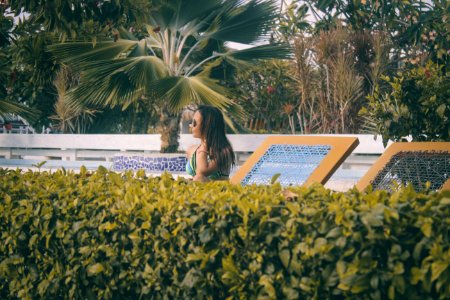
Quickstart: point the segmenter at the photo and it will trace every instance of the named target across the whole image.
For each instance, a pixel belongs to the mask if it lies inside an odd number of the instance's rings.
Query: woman
[[[188,162],[186,166],[187,173],[192,176],[194,181],[227,180],[230,173],[231,167],[235,165],[235,156],[232,147],[225,134],[225,124],[223,116],[220,110],[211,106],[202,105],[198,108],[193,117],[193,121],[190,125],[192,130],[193,137],[202,139],[200,145],[192,146],[187,150]]]

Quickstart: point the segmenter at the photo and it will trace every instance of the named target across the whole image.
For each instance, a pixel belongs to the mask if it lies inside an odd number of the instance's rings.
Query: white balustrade
[[[161,143],[159,134],[131,134],[127,135],[105,134],[12,134],[0,134],[0,166],[29,166],[41,161],[51,161],[52,165],[69,166],[80,166],[84,162],[88,165],[93,167],[97,164],[110,165],[114,155],[120,154],[159,153]],[[324,136],[347,136],[358,137],[360,144],[345,162],[342,168],[361,169],[367,169],[385,149],[380,136],[347,134],[340,135],[320,135]],[[239,165],[246,160],[255,149],[270,135],[266,134],[229,134],[228,137],[236,153]],[[193,138],[191,134],[182,134],[180,137],[179,152],[184,152],[188,147],[199,143],[198,139]]]

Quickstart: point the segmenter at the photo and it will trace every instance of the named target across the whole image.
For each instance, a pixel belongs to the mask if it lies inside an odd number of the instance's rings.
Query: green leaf
[[[261,1],[251,0],[246,3],[239,1],[232,1],[224,2],[221,13],[211,24],[205,33],[203,38],[207,38],[241,43],[250,44],[259,40],[263,37],[268,37],[272,25],[272,21],[278,17],[278,6],[275,1],[270,0],[266,1]]]
[[[189,253],[187,256],[186,261],[189,262],[203,260],[206,255],[205,253]]]
[[[99,227],[99,231],[110,231],[114,229],[118,226],[116,223],[112,223],[108,221],[108,222],[105,223],[100,225]]]
[[[45,279],[41,281],[38,286],[38,292],[41,297],[43,297],[45,294],[50,284],[51,283],[47,280]]]
[[[271,179],[270,184],[275,184],[275,183],[277,180],[281,175],[281,173],[277,173],[273,175]]]
[[[341,279],[345,277],[344,276],[346,271],[346,266],[345,262],[340,260],[336,264],[336,270],[338,274]]]
[[[100,263],[96,263],[96,264],[89,266],[87,270],[88,276],[93,276],[98,275],[98,274],[103,272],[104,270],[104,268],[102,264]]]
[[[288,249],[284,249],[279,252],[279,257],[284,267],[287,268],[289,267],[291,255],[289,250]]]
[[[411,268],[411,282],[414,286],[415,285],[420,281],[423,281],[425,277],[425,276],[421,269],[417,268],[418,267],[415,267]]]
[[[16,114],[25,118],[31,121],[36,120],[39,114],[39,112],[35,109],[30,108],[22,104],[9,101],[0,99],[0,116],[4,116],[6,114]]]
[[[340,227],[336,227],[334,228],[327,233],[326,238],[328,238],[333,239],[341,236],[342,234],[342,229]]]
[[[450,199],[449,197],[445,197],[441,199],[440,204],[442,206],[450,206]]]
[[[448,262],[440,261],[436,261],[438,262],[433,262],[431,266],[432,275],[431,280],[433,281],[437,280],[442,273],[449,267],[449,263]]]
[[[211,229],[207,228],[199,233],[199,237],[201,242],[205,244],[212,240],[213,235],[211,233]]]
[[[232,58],[239,61],[249,61],[269,59],[288,59],[292,53],[292,49],[286,44],[271,44],[267,45],[262,45],[249,48],[241,50],[231,51],[221,54],[217,54],[221,57],[232,64],[234,64],[234,61],[229,59]]]
[[[160,78],[167,76],[168,72],[166,66],[159,58],[151,56],[138,57],[113,60],[99,60],[84,68],[84,75],[80,84],[77,88],[69,92],[67,96],[67,100],[72,107],[78,108],[84,104],[89,104],[113,107],[119,105],[125,107],[135,100],[151,91],[150,87],[151,83]]]
[[[440,116],[438,117],[445,118],[445,112],[448,106],[448,105],[444,103],[440,105],[436,110],[436,113]]]
[[[139,43],[138,41],[124,40],[119,40],[115,42],[107,41],[97,42],[94,47],[93,43],[87,42],[71,42],[59,44],[55,44],[48,47],[51,53],[64,62],[73,66],[89,66],[89,64],[97,61],[117,59],[119,55],[128,51],[132,48],[137,46]]]
[[[195,268],[191,268],[186,274],[181,283],[181,286],[187,288],[191,289],[193,288],[200,282],[201,278],[201,273],[197,270]]]
[[[432,233],[432,219],[430,218],[425,218],[424,217],[423,222],[420,228],[423,234],[427,237],[431,237]]]
[[[193,77],[168,77],[153,82],[150,87],[157,96],[159,98],[166,99],[173,110],[178,110],[191,103],[212,105],[226,110],[226,108],[233,102],[226,97],[227,93],[225,89],[217,84],[209,78],[195,76]]]
[[[272,279],[268,276],[267,275],[263,275],[259,280],[258,284],[263,286],[263,288],[262,292],[266,295],[271,299],[276,299],[276,293],[275,289],[273,285]]]

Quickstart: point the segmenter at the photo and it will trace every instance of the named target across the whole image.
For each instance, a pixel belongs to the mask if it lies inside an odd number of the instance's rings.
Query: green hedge
[[[143,172],[118,174],[102,168],[90,174],[83,167],[78,175],[64,170],[52,173],[24,172],[0,169],[0,298],[153,299],[347,299],[448,299],[450,295],[450,193],[418,192],[407,188],[392,194],[382,191],[362,193],[352,190],[346,193],[332,192],[320,186],[309,188],[298,187],[283,191],[279,185],[242,187],[223,182],[197,183],[183,179],[173,180],[169,174],[148,179]]]

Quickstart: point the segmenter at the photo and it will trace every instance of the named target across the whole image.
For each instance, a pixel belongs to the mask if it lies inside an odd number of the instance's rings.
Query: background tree
[[[286,113],[285,105],[296,104],[296,95],[295,82],[292,78],[292,74],[288,61],[278,60],[271,60],[266,62],[262,62],[249,69],[241,70],[237,70],[233,84],[237,101],[244,109],[248,113],[248,117],[244,122],[244,127],[258,131],[266,131],[270,133],[274,130],[284,132],[288,132],[288,127],[289,117],[293,113]]]
[[[299,95],[298,116],[305,125],[299,125],[300,129],[315,128],[315,132],[359,132],[367,130],[374,131],[381,128],[380,119],[364,113],[370,107],[366,96],[377,97],[382,102],[379,95],[392,92],[390,83],[379,79],[386,75],[391,76],[400,70],[406,71],[418,64],[422,65],[429,59],[441,65],[444,77],[448,69],[449,29],[448,15],[449,5],[448,1],[395,1],[391,2],[375,1],[312,1],[293,1],[284,18],[280,20],[279,35],[283,40],[289,40],[294,44],[295,68],[299,85]],[[311,26],[303,26],[303,20],[312,17],[318,21]],[[340,125],[338,129],[335,116],[340,116]],[[362,114],[357,113],[362,109]]]
[[[322,31],[316,35],[297,34],[294,38],[294,58],[291,67],[293,71],[293,77],[296,81],[298,98],[296,115],[299,129],[301,133],[356,133],[363,130],[362,124],[366,121],[358,116],[358,112],[366,103],[365,96],[370,92],[380,73],[386,67],[383,59],[389,44],[383,40],[383,34],[370,35],[363,33],[358,33],[341,26],[334,29],[329,31]]]
[[[230,114],[239,115],[241,110],[228,97],[228,91],[211,79],[210,74],[212,69],[224,61],[242,68],[242,61],[287,56],[288,48],[280,45],[262,45],[239,51],[231,51],[221,45],[225,40],[250,44],[259,41],[270,33],[273,20],[277,17],[278,9],[274,1],[251,1],[244,3],[240,1],[224,1],[216,0],[190,1],[173,0],[154,2],[149,22],[145,27],[147,32],[140,40],[130,31],[120,29],[112,41],[98,41],[94,44],[86,42],[73,42],[51,46],[52,52],[64,62],[71,65],[82,73],[80,84],[69,96],[74,104],[99,105],[103,107],[128,106],[140,99],[157,99],[160,117],[158,130],[161,134],[161,152],[177,152],[180,115],[179,111],[186,105],[203,103],[216,106],[227,112],[226,119],[231,124]],[[217,51],[206,51],[211,44],[217,46]]]
[[[79,75],[74,73],[67,67],[62,66],[58,71],[55,79],[53,83],[57,92],[58,99],[54,105],[55,114],[49,117],[50,119],[55,121],[53,128],[63,133],[85,133],[88,127],[92,122],[96,111],[85,107],[74,107],[69,104],[66,97],[67,92],[79,82]]]
[[[382,92],[377,88],[369,98],[370,102],[368,108],[360,112],[369,116],[376,124],[378,132],[382,134],[384,143],[387,144],[388,140],[401,141],[407,136],[411,136],[413,141],[450,141],[450,129],[449,125],[450,115],[450,81],[448,77],[443,74],[443,67],[429,61],[426,66],[419,66],[413,69],[398,73],[395,77],[383,77],[383,80],[387,82],[392,88],[385,92]]]
[[[13,17],[5,15],[5,7],[0,5],[0,115],[4,117],[7,114],[12,113],[20,115],[29,119],[35,119],[37,116],[37,111],[30,108],[28,106],[22,105],[9,96],[11,93],[10,82],[15,80],[14,73],[11,73],[12,64],[11,55],[8,51],[13,41],[12,31],[13,27]]]
[[[335,25],[338,19],[342,20],[349,26],[358,32],[367,29],[373,31],[384,32],[388,34],[394,45],[391,58],[397,61],[404,58],[413,58],[419,53],[428,53],[432,60],[447,64],[448,58],[449,41],[448,37],[450,26],[448,20],[448,14],[450,6],[449,2],[445,0],[417,1],[394,1],[360,0],[356,1],[340,0],[335,1],[327,0],[308,0],[296,2],[306,3],[319,21],[315,24],[315,31]]]
[[[88,0],[68,0],[64,1],[42,0],[16,0],[12,1],[6,1],[5,7],[17,16],[24,13],[28,15],[27,22],[40,25],[43,31],[50,33],[54,33],[59,40],[63,41],[69,38],[91,38],[95,40],[96,34],[108,32],[112,29],[125,24],[131,24],[145,20],[148,10],[151,6],[151,1],[141,0],[119,0],[115,1],[101,0],[96,1]]]
[[[2,22],[2,40],[8,42],[2,49],[7,58],[7,64],[1,66],[3,77],[7,79],[2,82],[4,89],[9,91],[5,99],[12,103],[23,103],[22,109],[31,108],[40,112],[39,118],[31,119],[31,124],[39,130],[42,126],[47,127],[53,120],[49,117],[56,113],[54,109],[57,98],[57,92],[53,84],[59,66],[47,50],[48,45],[70,38],[80,38],[95,42],[97,37],[114,36],[114,27],[120,24],[131,26],[138,23],[146,8],[150,6],[150,1],[130,1],[126,0],[112,1],[39,1],[17,1],[5,1],[0,7],[2,20],[8,20],[7,26]],[[15,25],[12,16],[15,15],[17,20]],[[62,113],[60,103],[58,112]],[[12,112],[9,105],[7,110]]]

